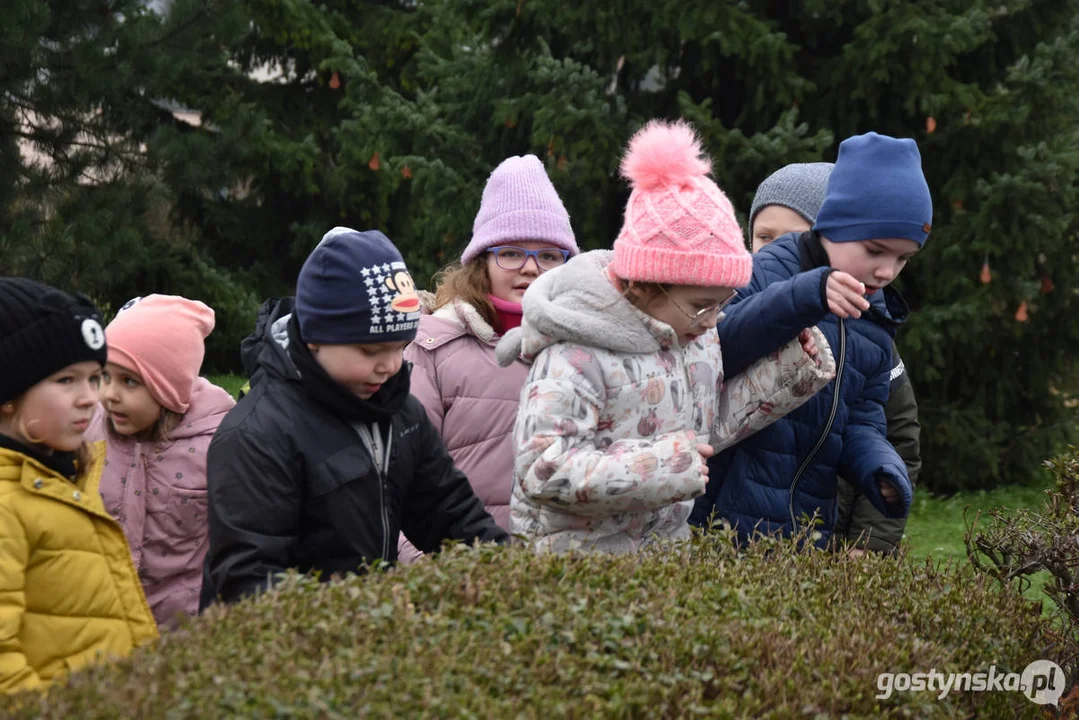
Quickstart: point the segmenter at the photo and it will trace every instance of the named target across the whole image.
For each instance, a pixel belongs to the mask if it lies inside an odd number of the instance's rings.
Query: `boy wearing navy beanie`
[[[423,553],[437,552],[444,540],[507,542],[508,538],[476,498],[466,477],[455,467],[421,403],[409,394],[409,365],[403,361],[403,349],[415,336],[419,318],[419,302],[414,283],[397,248],[381,232],[332,229],[307,259],[299,275],[295,299],[270,299],[261,307],[255,333],[242,343],[244,365],[251,379],[249,391],[219,426],[208,452],[209,550],[205,559],[202,608],[219,598],[228,603],[267,588],[280,573],[292,568],[327,581],[341,574],[363,571],[374,563],[395,563],[400,531]]]
[[[844,140],[811,232],[787,234],[757,252],[750,287],[739,291],[718,328],[724,348],[725,375],[736,376],[754,359],[773,352],[808,327],[817,326],[824,332],[837,362],[837,378],[809,402],[764,430],[709,460],[710,477],[717,478],[697,502],[691,522],[704,526],[718,515],[735,526],[742,541],[757,533],[786,535],[804,530],[810,540],[821,547],[827,544],[836,521],[837,473],[849,481],[889,518],[906,517],[912,500],[912,487],[905,465],[886,438],[884,406],[888,398],[894,334],[908,313],[905,302],[889,285],[925,243],[932,226],[932,202],[915,142],[871,133]],[[749,332],[764,317],[771,332]]]

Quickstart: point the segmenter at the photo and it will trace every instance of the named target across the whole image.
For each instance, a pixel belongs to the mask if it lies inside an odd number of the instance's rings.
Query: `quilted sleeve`
[[[20,642],[19,637],[25,611],[25,578],[30,552],[29,542],[23,524],[11,508],[0,505],[0,693],[10,693],[43,687],[44,683],[29,664]]]
[[[843,446],[839,464],[839,474],[860,490],[886,517],[896,518],[908,516],[913,492],[905,464],[886,437],[884,405],[888,397],[891,365],[888,361],[869,378],[861,396],[851,404],[849,418],[843,433]],[[886,504],[879,489],[879,482],[890,483],[900,494],[899,502],[893,505]]]
[[[596,441],[598,418],[606,398],[599,363],[572,362],[567,356],[579,351],[568,345],[555,345],[541,353],[524,388],[515,431],[517,481],[525,495],[535,503],[575,515],[603,517],[619,513],[653,510],[703,494],[706,479],[701,475],[702,457],[696,450],[697,439],[691,430],[654,436],[647,441],[626,439],[601,446]]]
[[[727,309],[717,328],[724,351],[724,363],[731,377],[739,375],[754,361],[776,351],[798,335],[803,329],[817,325],[827,316],[828,310],[823,290],[830,268],[820,268],[800,273],[788,279],[764,285],[763,272],[755,261],[753,281],[747,288],[740,289],[735,299]]]
[[[806,402],[833,380],[836,374],[835,360],[823,333],[814,326],[811,330],[819,350],[819,365],[808,356],[796,338],[778,350],[757,360],[743,372],[727,381],[719,394],[716,424],[713,428],[712,445],[716,453],[737,443],[788,414]]]

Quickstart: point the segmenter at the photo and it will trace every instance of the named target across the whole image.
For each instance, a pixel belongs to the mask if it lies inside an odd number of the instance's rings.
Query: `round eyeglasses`
[[[569,251],[558,248],[543,248],[536,251],[514,246],[495,246],[487,250],[495,256],[497,266],[502,269],[511,271],[522,269],[530,257],[534,258],[539,269],[544,271],[553,269],[566,263],[569,256]]]
[[[660,285],[660,289],[672,304],[676,308],[691,321],[689,329],[704,328],[717,324],[723,310],[738,294],[736,290],[733,291],[719,303],[701,309],[695,313],[691,313],[683,308],[679,303],[672,298],[664,287]]]

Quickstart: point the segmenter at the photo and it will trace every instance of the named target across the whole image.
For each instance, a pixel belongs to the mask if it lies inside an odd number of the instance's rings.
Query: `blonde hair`
[[[488,296],[491,291],[487,257],[485,253],[473,259],[467,264],[454,263],[444,268],[436,274],[433,280],[435,284],[435,310],[453,303],[458,299],[474,307],[483,319],[492,327],[497,327],[497,315],[495,309]]]

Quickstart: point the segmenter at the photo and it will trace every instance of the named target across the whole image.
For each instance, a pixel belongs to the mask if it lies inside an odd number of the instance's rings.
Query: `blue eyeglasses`
[[[529,257],[534,258],[539,269],[544,271],[553,269],[566,263],[569,256],[569,251],[558,248],[544,248],[537,250],[530,250],[515,246],[495,246],[487,250],[495,256],[497,266],[502,269],[511,271],[521,269],[527,262]]]

